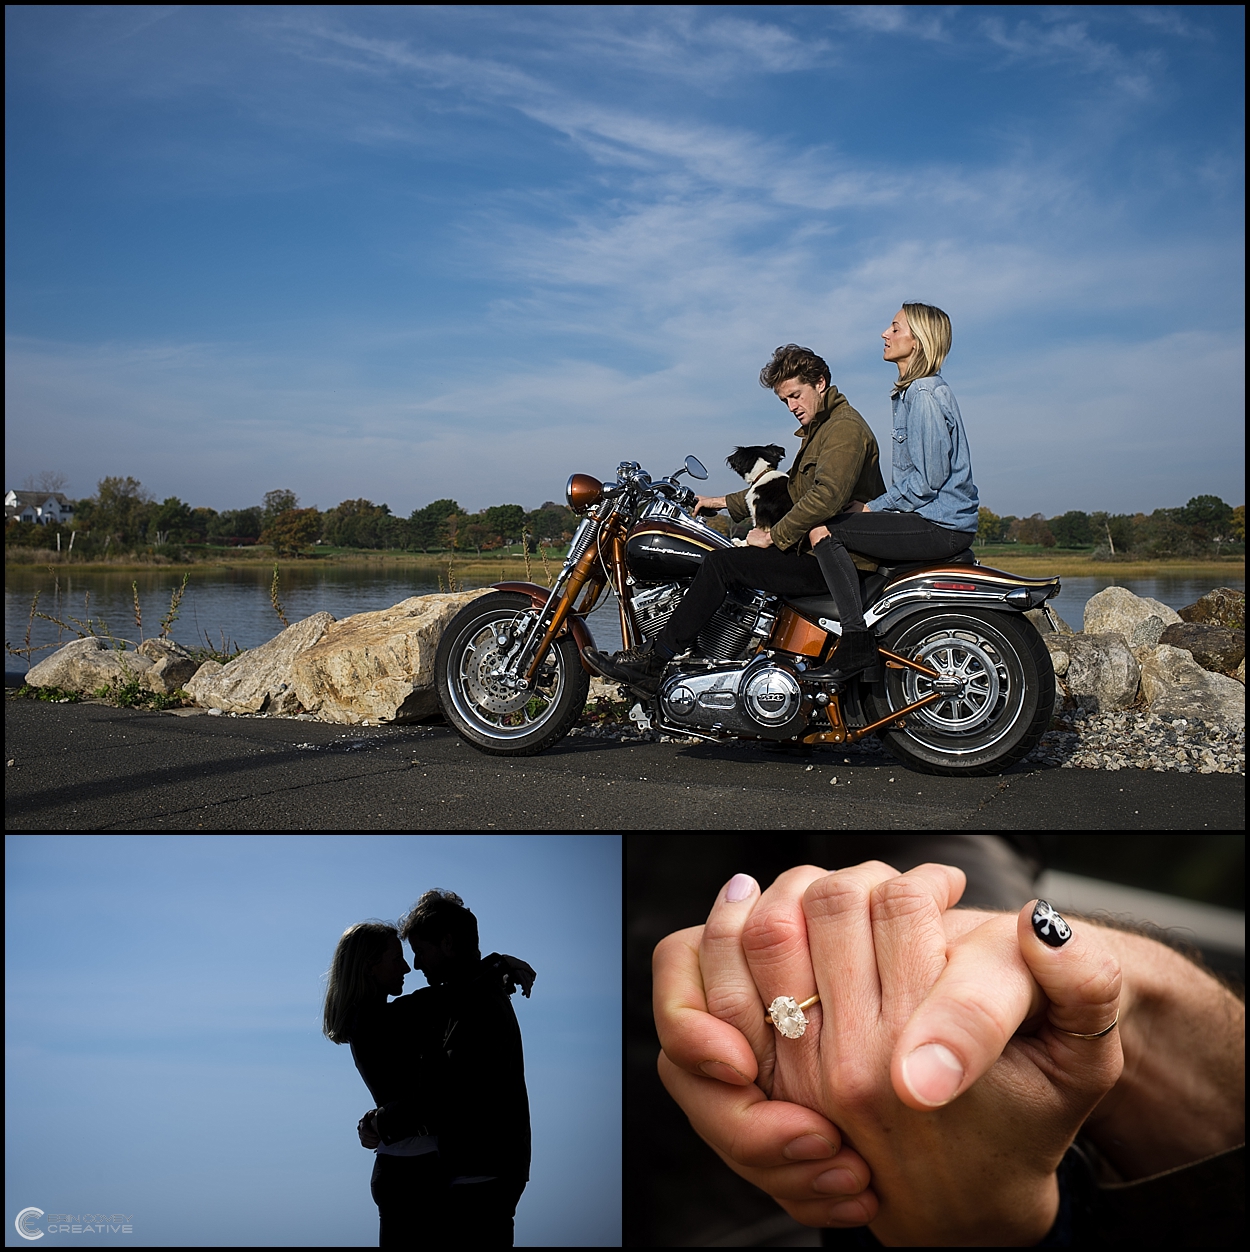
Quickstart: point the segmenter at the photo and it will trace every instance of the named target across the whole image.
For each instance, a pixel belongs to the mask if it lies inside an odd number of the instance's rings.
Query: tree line
[[[407,518],[393,514],[388,506],[365,499],[345,500],[333,509],[301,508],[297,494],[284,488],[266,493],[261,504],[235,510],[194,507],[172,495],[159,503],[134,477],[100,479],[95,495],[74,502],[75,516],[70,526],[10,522],[6,530],[6,545],[51,547],[60,531],[64,545],[73,533],[76,551],[85,557],[148,547],[158,552],[200,545],[240,547],[266,543],[282,554],[301,553],[320,544],[336,547],[484,553],[524,541],[531,552],[540,544],[554,546],[570,540],[578,520],[566,505],[548,501],[532,511],[515,504],[502,504],[470,513],[449,497],[415,509]]]
[[[1208,556],[1245,545],[1245,505],[1231,506],[1214,494],[1192,497],[1184,507],[1157,509],[1151,513],[1119,514],[1073,510],[1047,519],[1041,512],[1024,518],[1007,515],[1001,517],[985,507],[979,509],[977,545],[1012,543],[1040,545],[1047,548],[1094,549],[1094,556],[1181,557]]]
[[[524,542],[532,552],[538,544],[555,546],[570,540],[578,519],[566,505],[549,501],[529,512],[516,504],[500,504],[470,513],[451,498],[435,500],[402,517],[367,499],[344,500],[333,509],[302,508],[294,492],[284,489],[267,492],[260,504],[232,511],[192,506],[172,495],[159,503],[134,477],[100,479],[95,495],[76,501],[74,522],[68,527],[11,522],[6,529],[6,545],[50,548],[59,531],[63,547],[73,534],[76,551],[85,558],[144,547],[171,552],[196,545],[229,546],[270,545],[281,554],[295,554],[320,545],[348,548],[482,553]],[[1193,557],[1215,554],[1245,545],[1244,505],[1231,506],[1215,495],[1200,495],[1181,507],[1127,515],[1073,510],[1048,518],[1039,512],[1027,517],[1001,516],[984,507],[979,510],[977,545],[1016,543],[1063,549],[1094,549],[1094,556]],[[724,517],[711,520],[727,531]]]

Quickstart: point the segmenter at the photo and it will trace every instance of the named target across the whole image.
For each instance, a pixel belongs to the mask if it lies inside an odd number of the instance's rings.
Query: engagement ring
[[[802,1036],[809,1022],[802,1010],[819,1002],[820,997],[817,993],[800,1004],[792,997],[786,996],[777,997],[767,1011],[766,1016],[785,1037],[794,1039]]]

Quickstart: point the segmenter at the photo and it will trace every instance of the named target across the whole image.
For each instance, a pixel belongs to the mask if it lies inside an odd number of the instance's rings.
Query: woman
[[[440,1167],[437,1136],[441,1033],[426,1006],[436,1003],[424,990],[388,1003],[387,996],[402,997],[404,976],[410,972],[395,925],[370,920],[349,927],[340,938],[329,970],[324,1009],[323,1034],[337,1044],[349,1042],[355,1064],[377,1107],[361,1121],[361,1141],[377,1150],[370,1188],[379,1210],[381,1247],[440,1245],[444,1242],[443,1221],[449,1207],[449,1183]]]
[[[897,365],[898,375],[893,392],[892,483],[885,493],[863,505],[862,511],[842,513],[808,533],[829,590],[839,607],[843,637],[827,663],[804,674],[807,680],[843,682],[860,673],[870,681],[879,681],[881,670],[876,641],[864,622],[860,582],[848,549],[882,562],[947,560],[971,546],[977,531],[979,498],[972,476],[967,440],[955,396],[939,372],[951,345],[951,323],[944,311],[926,304],[906,303],[883,333],[883,359]]]

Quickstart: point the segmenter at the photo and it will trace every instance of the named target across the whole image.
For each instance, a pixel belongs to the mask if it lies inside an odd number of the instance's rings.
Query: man
[[[827,363],[809,349],[791,343],[778,348],[760,374],[761,385],[773,390],[800,423],[795,435],[803,440],[788,480],[793,507],[770,531],[751,529],[744,547],[710,552],[674,615],[654,641],[609,656],[592,648],[584,655],[605,676],[654,692],[667,662],[690,646],[721,605],[730,586],[748,587],[793,597],[828,593],[818,562],[807,547],[808,532],[848,508],[855,510],[885,492],[876,440],[864,419],[831,382]],[[698,508],[715,511],[725,507],[736,522],[749,517],[746,489],[721,497],[698,497]]]
[[[365,1147],[376,1147],[379,1131],[385,1143],[392,1134],[411,1133],[412,1123],[428,1119],[438,1126],[437,1149],[449,1185],[450,1206],[441,1225],[475,1246],[512,1247],[514,1211],[530,1175],[530,1128],[521,1035],[509,998],[517,982],[528,997],[535,972],[523,962],[494,954],[482,960],[479,947],[477,920],[455,893],[443,890],[426,891],[400,923],[400,937],[411,945],[413,967],[423,971],[431,989],[405,999],[422,999],[422,1020],[438,1024],[442,1094],[437,1111],[408,1108],[401,1102],[361,1121],[360,1138]],[[419,1227],[422,1215],[413,1213],[413,1220]]]

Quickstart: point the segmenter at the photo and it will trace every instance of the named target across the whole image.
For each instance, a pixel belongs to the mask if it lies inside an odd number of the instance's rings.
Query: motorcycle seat
[[[928,561],[908,562],[891,565],[880,565],[875,573],[860,572],[861,598],[865,606],[872,605],[888,582],[910,572],[936,566],[975,564],[975,556],[971,549],[965,549],[945,561]],[[785,602],[796,609],[805,617],[814,622],[823,617],[833,621],[840,621],[840,612],[834,598],[827,594],[814,596],[786,597]]]
[[[976,565],[975,553],[970,549],[965,549],[945,560],[939,561],[933,560],[906,562],[891,564],[879,564],[878,572],[885,575],[888,581],[914,571],[936,566],[957,565]]]

